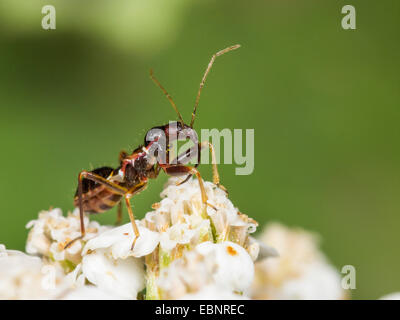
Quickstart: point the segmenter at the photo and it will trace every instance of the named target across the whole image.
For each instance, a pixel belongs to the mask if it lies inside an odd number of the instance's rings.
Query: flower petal
[[[130,223],[121,226],[104,232],[88,241],[83,250],[83,254],[86,254],[90,250],[103,249],[110,248],[114,260],[119,258],[124,259],[130,256],[137,257],[142,257],[154,251],[159,242],[159,234],[150,230],[142,225],[137,219],[136,223],[137,223],[140,235],[136,241],[132,251],[131,248],[134,238],[134,234]]]
[[[227,241],[215,244],[208,242],[200,243],[195,249],[208,259],[214,259],[218,267],[213,276],[216,283],[233,291],[239,291],[241,292],[247,290],[250,286],[254,277],[254,265],[250,256],[244,248],[232,242]]]
[[[92,253],[84,256],[82,260],[82,272],[89,281],[105,292],[124,299],[136,299],[138,292],[144,288],[144,271],[143,262],[139,259],[131,257],[124,259],[110,259],[106,250],[99,249]]]

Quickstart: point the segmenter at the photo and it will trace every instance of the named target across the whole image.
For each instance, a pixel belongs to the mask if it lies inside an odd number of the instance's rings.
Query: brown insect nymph
[[[199,87],[191,120],[190,125],[186,125],[172,98],[150,71],[150,77],[163,91],[178,116],[179,121],[152,128],[146,136],[144,145],[138,147],[130,154],[122,150],[119,157],[120,163],[119,168],[103,167],[88,171],[84,170],[78,174],[78,186],[74,200],[75,207],[79,207],[80,217],[81,236],[67,243],[65,248],[85,236],[84,213],[100,213],[108,210],[118,205],[117,223],[121,222],[122,214],[122,199],[126,204],[135,236],[132,245],[132,249],[139,236],[139,232],[131,205],[130,200],[134,195],[144,190],[147,186],[148,180],[156,178],[162,169],[168,176],[187,176],[180,184],[186,182],[191,176],[196,175],[200,186],[202,202],[206,206],[212,206],[207,203],[207,197],[202,178],[197,168],[198,162],[193,166],[187,165],[193,154],[199,157],[201,148],[210,148],[213,168],[213,183],[227,191],[220,183],[216,162],[215,152],[212,144],[207,141],[201,143],[197,141],[196,145],[176,157],[173,161],[169,161],[169,146],[179,134],[197,139],[197,135],[193,127],[200,96],[208,74],[216,58],[221,55],[241,47],[237,44],[220,51],[213,55],[204,74]],[[167,146],[165,153],[165,161],[160,161],[151,150],[157,149],[162,150],[160,135],[152,133],[161,131],[168,141],[163,141]]]

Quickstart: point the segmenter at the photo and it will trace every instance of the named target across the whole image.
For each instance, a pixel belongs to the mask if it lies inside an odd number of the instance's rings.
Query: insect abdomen
[[[90,213],[100,213],[108,210],[118,204],[122,197],[121,195],[114,192],[105,186],[87,179],[82,179],[82,191],[83,211]],[[114,173],[114,169],[107,167],[104,167],[93,170],[92,172],[102,176],[102,177],[107,178]],[[74,198],[74,206],[79,208],[79,197],[77,192]]]
[[[108,210],[112,208],[119,203],[122,197],[120,194],[113,193],[113,192],[103,186],[100,186],[82,195],[83,204],[83,208],[84,212],[93,213],[100,213]],[[79,199],[77,195],[74,199],[74,206],[79,208]]]

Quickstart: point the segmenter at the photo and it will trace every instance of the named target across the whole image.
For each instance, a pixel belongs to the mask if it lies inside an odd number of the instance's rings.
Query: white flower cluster
[[[251,285],[254,275],[254,265],[251,258],[244,248],[232,242],[213,243],[208,241],[195,246],[194,250],[185,252],[182,258],[174,260],[167,268],[163,269],[157,283],[161,289],[163,299],[242,299],[246,297],[247,291]]]
[[[192,179],[182,185],[177,185],[178,179],[170,178],[161,196],[163,200],[153,205],[153,211],[147,213],[143,219],[136,221],[140,235],[131,249],[134,234],[130,223],[118,227],[102,226],[85,216],[86,235],[82,240],[76,241],[65,250],[65,245],[80,235],[79,211],[76,209],[65,218],[59,208],[40,212],[38,219],[30,222],[26,225],[30,230],[26,247],[27,253],[41,257],[42,259],[26,256],[42,264],[57,268],[59,274],[67,280],[62,286],[57,285],[58,293],[57,298],[80,299],[91,297],[105,299],[134,299],[139,298],[154,299],[203,298],[210,295],[228,299],[245,299],[254,277],[254,263],[260,250],[259,243],[249,236],[257,228],[257,223],[246,215],[239,212],[228,198],[225,192],[210,182],[204,182],[209,206],[203,206],[198,180]],[[275,254],[273,249],[262,246],[261,255]],[[53,294],[35,296],[39,298],[56,298]]]
[[[21,252],[13,250],[6,250],[5,245],[0,245],[0,299],[35,299],[39,297],[42,298],[55,298],[60,291],[55,287],[46,282],[46,270],[43,263],[40,258],[27,255]],[[60,275],[59,270],[54,269],[52,276],[54,282],[60,284]]]
[[[279,257],[264,260],[256,263],[256,278],[253,284],[252,295],[253,299],[345,299],[347,295],[341,286],[341,277],[337,270],[327,262],[327,260],[318,247],[318,240],[317,236],[309,232],[299,229],[291,229],[276,223],[272,223],[267,225],[260,237],[261,241],[267,243],[276,248],[279,253]]]
[[[28,254],[7,250],[0,245],[0,298],[8,299],[235,299],[342,299],[347,297],[341,286],[340,275],[320,251],[316,236],[303,230],[290,229],[278,224],[270,224],[257,240],[249,235],[256,230],[257,222],[240,212],[227,197],[226,193],[210,182],[204,182],[209,206],[203,206],[198,181],[193,179],[182,185],[176,185],[179,180],[171,178],[161,194],[162,200],[153,205],[153,211],[147,213],[143,219],[136,221],[140,235],[131,249],[134,234],[130,223],[118,227],[102,226],[85,216],[86,236],[65,249],[67,243],[81,234],[78,209],[64,217],[60,209],[40,212],[38,219],[26,224],[30,229],[26,249]]]
[[[73,213],[69,213],[67,217],[64,217],[61,210],[57,208],[52,210],[40,212],[37,220],[30,221],[26,226],[30,230],[26,246],[26,252],[29,254],[42,256],[53,262],[60,262],[66,271],[72,271],[81,260],[82,245],[87,241],[110,227],[100,226],[96,221],[89,221],[88,217],[83,218],[86,229],[86,234],[82,242],[77,240],[70,246],[64,250],[66,244],[80,235],[80,225],[79,210],[75,209]]]
[[[248,236],[256,230],[257,222],[238,211],[227,197],[226,193],[208,181],[204,183],[208,199],[209,206],[205,209],[202,202],[200,190],[196,180],[190,180],[182,185],[177,185],[178,179],[170,179],[161,195],[164,199],[152,206],[156,210],[148,213],[142,221],[148,229],[159,233],[159,245],[152,254],[146,257],[146,264],[147,276],[146,291],[147,297],[152,299],[167,298],[180,298],[187,294],[202,291],[206,285],[222,283],[214,281],[197,281],[203,285],[199,287],[193,283],[189,285],[185,279],[183,270],[175,272],[176,268],[192,267],[192,264],[181,264],[189,259],[202,260],[208,268],[204,273],[196,272],[198,278],[207,277],[215,269],[223,270],[230,274],[236,274],[235,264],[230,265],[233,269],[227,269],[228,265],[223,265],[224,261],[229,261],[229,255],[225,254],[223,259],[217,249],[207,252],[207,260],[199,257],[205,255],[204,248],[226,246],[236,252],[242,253],[235,255],[234,261],[241,263],[245,266],[249,266],[248,261],[251,261],[250,268],[243,269],[253,278],[253,262],[257,257],[259,250],[259,245]],[[167,283],[181,283],[173,287],[177,288],[173,293]],[[231,288],[230,294],[234,291],[243,292],[245,288]],[[226,293],[226,287],[220,286],[221,292]],[[210,259],[214,262],[213,269],[210,269]],[[216,252],[212,258],[208,257],[212,252]],[[245,287],[250,287],[251,280]],[[207,242],[208,246],[201,246]],[[237,246],[241,250],[234,250]],[[183,278],[177,276],[181,274]],[[198,268],[202,268],[199,264]]]

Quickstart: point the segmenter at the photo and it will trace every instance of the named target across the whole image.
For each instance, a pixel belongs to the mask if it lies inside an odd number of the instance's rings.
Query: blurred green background
[[[400,289],[399,229],[400,225],[399,78],[399,61],[400,1],[368,1],[267,0],[261,1],[191,0],[69,1],[30,1],[0,0],[0,81],[1,185],[0,241],[8,247],[23,250],[27,232],[23,226],[41,210],[54,206],[70,211],[79,170],[105,165],[118,166],[118,153],[123,148],[130,150],[142,143],[146,130],[176,118],[165,98],[149,79],[148,72],[151,67],[173,97],[185,119],[189,119],[201,76],[212,54],[228,45],[240,43],[242,48],[217,60],[202,94],[196,128],[255,128],[255,170],[251,176],[235,176],[235,165],[220,165],[222,182],[229,189],[231,199],[241,210],[264,224],[270,221],[278,221],[316,231],[321,235],[323,249],[338,269],[349,263],[357,268],[357,289],[352,291],[353,298],[375,298]],[[166,177],[163,173],[146,191],[134,198],[134,211],[140,219],[159,198]],[[57,11],[57,30],[41,29],[42,5],[53,4]],[[341,8],[346,4],[353,4],[357,11],[357,30],[343,30]],[[104,223],[114,223],[115,211],[94,217]],[[207,179],[211,179],[211,169],[203,165],[201,170]]]

